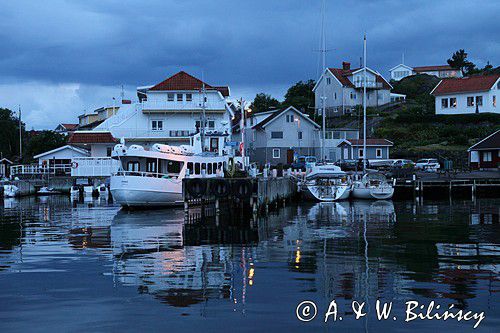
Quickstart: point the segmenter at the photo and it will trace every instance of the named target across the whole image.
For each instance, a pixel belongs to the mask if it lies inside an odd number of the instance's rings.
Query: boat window
[[[212,163],[208,163],[207,168],[208,166],[207,172],[209,175],[212,174]]]
[[[167,164],[167,172],[170,173],[179,174],[182,168],[183,164],[183,162],[177,161],[171,161],[169,160]]]
[[[202,163],[201,165],[201,169],[206,171],[207,167],[206,168],[206,163]]]
[[[218,169],[222,170],[220,169],[222,169],[222,164],[220,161],[218,164]]]
[[[213,165],[213,172],[216,173],[217,171],[217,163],[214,162]]]
[[[156,173],[157,171],[157,164],[156,160],[152,159],[147,159],[146,164],[146,172]]]
[[[140,170],[139,166],[139,162],[137,161],[131,161],[127,163],[127,171],[138,171]]]
[[[200,163],[195,163],[195,174],[199,175],[201,173],[200,168]]]
[[[189,170],[189,174],[192,175],[194,170],[193,165],[193,163],[192,162],[188,162],[187,165],[187,169]]]

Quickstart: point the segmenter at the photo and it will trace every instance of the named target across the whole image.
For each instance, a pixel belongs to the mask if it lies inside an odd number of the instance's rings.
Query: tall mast
[[[20,105],[19,106],[19,154],[20,162],[22,162],[22,119],[22,113]]]
[[[204,80],[202,80],[202,111],[200,128],[201,146],[202,154],[205,150],[205,137],[206,117],[206,104],[205,106],[206,100],[206,92]],[[203,79],[203,74],[202,77]]]
[[[325,73],[326,63],[326,47],[325,24],[325,13],[326,9],[325,0],[322,0],[322,8],[321,31],[321,47],[320,51],[322,56],[322,76],[324,77]],[[326,116],[326,105],[325,82],[323,82],[322,87],[322,94],[321,98],[322,102],[322,123],[321,146],[321,161],[325,158],[324,150],[325,142],[326,136],[325,138]]]
[[[366,132],[366,87],[367,83],[366,68],[366,32],[364,36],[363,51],[363,71],[364,75],[363,92],[363,173],[367,172],[366,171],[366,157],[367,153],[366,148],[367,143]]]

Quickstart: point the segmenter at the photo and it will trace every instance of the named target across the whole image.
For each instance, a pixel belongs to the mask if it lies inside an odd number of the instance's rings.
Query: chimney
[[[342,64],[343,70],[350,70],[350,64],[351,66],[350,62],[343,62]]]

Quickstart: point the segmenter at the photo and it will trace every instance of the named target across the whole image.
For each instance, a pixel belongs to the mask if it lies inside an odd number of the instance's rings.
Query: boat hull
[[[353,188],[352,193],[353,198],[360,199],[367,199],[382,200],[391,199],[395,190],[391,187],[383,188],[384,189],[376,188],[357,187]]]
[[[351,189],[351,185],[334,185],[330,186],[320,185],[304,185],[303,191],[304,195],[307,199],[312,200],[326,202],[330,202],[348,199],[350,195]]]
[[[160,207],[177,206],[183,204],[182,185],[181,181],[160,178],[148,177],[122,176],[112,176],[110,180],[110,190],[114,201],[125,207]]]

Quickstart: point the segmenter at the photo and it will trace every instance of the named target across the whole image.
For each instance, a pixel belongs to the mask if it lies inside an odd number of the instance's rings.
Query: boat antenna
[[[205,136],[206,116],[206,92],[204,78],[203,71],[202,73],[202,110],[201,119],[200,130],[201,146],[202,154],[205,150]]]
[[[19,104],[19,157],[21,163],[22,161],[22,114],[21,107]]]
[[[321,68],[323,77],[325,75],[326,61],[326,51],[327,53],[326,47],[325,24],[325,15],[326,7],[325,0],[322,1],[321,18],[321,46],[320,50],[322,59],[322,68]],[[322,123],[321,146],[321,160],[325,159],[325,153],[324,149],[325,143],[326,112],[326,101],[325,84],[323,81],[322,90],[322,94],[321,98],[322,104]]]
[[[363,173],[367,172],[366,171],[366,161],[367,163],[366,154],[367,137],[366,130],[366,96],[366,87],[367,83],[366,68],[366,33],[364,34],[363,49],[363,71],[364,75],[363,90]]]

